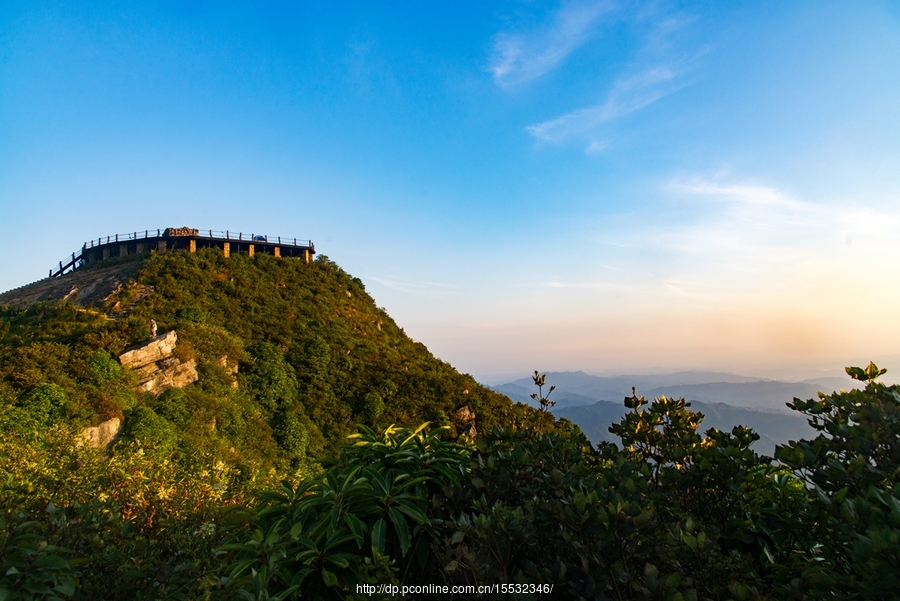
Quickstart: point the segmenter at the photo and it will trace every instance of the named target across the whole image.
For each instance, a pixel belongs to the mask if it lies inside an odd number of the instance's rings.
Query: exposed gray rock
[[[219,366],[226,370],[231,376],[231,388],[238,388],[239,384],[236,376],[238,372],[238,365],[237,361],[231,362],[227,355],[221,355],[217,361]]]
[[[476,422],[476,414],[469,409],[468,405],[459,408],[451,415],[451,419],[460,435],[464,435],[472,439],[477,438],[477,431],[475,426]]]
[[[65,300],[81,307],[102,306],[105,300],[133,278],[142,264],[139,260],[125,263],[99,268],[81,268],[59,277],[50,277],[0,294],[0,304],[18,308],[25,308],[37,302]]]
[[[94,448],[107,447],[119,437],[122,431],[122,421],[118,418],[112,418],[94,427],[84,428],[82,435],[89,445]]]
[[[227,355],[223,355],[217,358],[218,365],[222,367],[232,375],[236,375],[238,372],[238,362],[230,362]]]
[[[141,380],[139,388],[143,391],[157,395],[169,388],[182,388],[198,380],[197,365],[196,361],[192,359],[184,362],[176,358],[171,358],[153,365],[158,366],[165,363],[165,367],[158,368],[148,373]]]
[[[185,361],[171,355],[177,345],[177,333],[173,330],[157,337],[146,343],[131,348],[118,357],[122,365],[133,368],[140,377],[139,390],[157,395],[169,388],[181,388],[198,380],[197,365],[196,360],[192,359]]]
[[[119,356],[119,361],[123,366],[127,366],[136,369],[158,362],[170,356],[177,343],[177,335],[174,330],[156,337],[147,343],[132,347]]]

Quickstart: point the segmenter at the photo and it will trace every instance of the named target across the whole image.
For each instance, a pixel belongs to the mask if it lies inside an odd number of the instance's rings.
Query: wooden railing
[[[287,246],[312,247],[312,241],[302,239],[277,236],[258,235],[253,233],[245,235],[241,232],[209,230],[197,230],[197,234],[193,237],[227,241],[244,241],[248,242],[259,241]],[[90,248],[118,242],[160,238],[165,237],[165,228],[155,230],[149,230],[112,235],[91,240],[85,244],[85,248]]]
[[[82,249],[79,250],[71,254],[71,257],[59,262],[58,266],[54,272],[54,269],[50,269],[49,277],[57,277],[64,274],[65,272],[73,270],[77,265],[78,261],[80,261],[82,254]]]
[[[260,242],[282,246],[314,249],[313,241],[292,237],[270,236],[251,233],[246,235],[241,232],[210,230],[193,230],[197,232],[187,236],[181,235],[166,236],[167,229],[157,229],[118,234],[92,239],[84,244],[83,247],[59,262],[49,273],[49,277],[58,277],[76,268],[81,259],[84,250],[129,241],[177,238],[189,238],[206,239],[219,241]]]

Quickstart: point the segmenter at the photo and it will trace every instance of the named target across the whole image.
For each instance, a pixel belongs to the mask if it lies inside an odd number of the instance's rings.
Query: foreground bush
[[[875,382],[883,370],[848,368],[848,373],[867,387],[789,404],[822,433],[813,441],[796,441],[777,450],[777,462],[750,449],[757,435],[745,427],[697,432],[703,417],[682,400],[662,398],[649,402],[636,395],[624,400],[631,411],[609,430],[621,437],[621,446],[605,444],[595,450],[576,429],[515,427],[495,430],[463,446],[440,439],[441,431],[389,429],[380,435],[364,429],[320,477],[270,494],[252,518],[253,534],[225,547],[233,554],[229,590],[243,598],[353,598],[359,583],[440,583],[454,586],[522,583],[552,585],[554,594],[570,599],[895,599],[899,590],[900,514],[900,388]]]
[[[900,579],[900,386],[878,383],[882,369],[847,369],[865,388],[789,404],[808,416],[819,436],[778,447],[775,459],[758,455],[750,448],[757,436],[747,428],[699,433],[702,416],[681,399],[646,400],[636,394],[624,401],[631,411],[611,428],[622,444],[592,447],[578,430],[542,411],[521,416],[473,441],[451,439],[449,428],[360,428],[316,476],[260,494],[255,508],[246,510],[247,483],[208,456],[178,461],[161,446],[151,450],[132,442],[109,455],[75,444],[75,432],[58,427],[27,437],[9,428],[0,440],[0,569],[0,599],[371,599],[357,593],[360,584],[478,586],[519,583],[552,586],[556,599],[897,599]],[[537,598],[542,595],[518,594],[509,598]]]
[[[25,433],[8,429],[0,439],[0,599],[198,599],[214,597],[222,567],[218,550],[230,527],[229,509],[246,499],[249,491],[224,464],[204,455],[177,458],[158,450],[129,446],[111,454],[80,444],[77,430],[56,425],[46,431]]]

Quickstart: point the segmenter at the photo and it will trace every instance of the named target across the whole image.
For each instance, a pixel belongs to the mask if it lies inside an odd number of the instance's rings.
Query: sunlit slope
[[[9,408],[25,406],[24,398],[35,390],[52,390],[57,407],[47,419],[63,419],[89,426],[114,416],[125,417],[125,438],[143,436],[151,443],[189,449],[206,446],[260,468],[269,465],[295,465],[333,450],[358,423],[382,426],[392,423],[416,425],[424,421],[449,424],[460,431],[471,426],[471,413],[457,411],[466,405],[475,414],[477,429],[493,428],[513,407],[508,398],[485,388],[433,356],[423,344],[413,341],[366,292],[363,283],[323,256],[312,263],[263,255],[227,257],[212,249],[195,253],[173,252],[151,255],[144,259],[132,279],[111,295],[84,308],[69,301],[32,304],[29,309],[3,307],[0,325],[0,401]],[[200,376],[198,383],[156,397],[135,392],[134,375],[111,360],[129,346],[149,338],[149,320],[156,320],[160,332],[178,331],[177,356],[196,359]],[[236,377],[229,371],[238,365]]]

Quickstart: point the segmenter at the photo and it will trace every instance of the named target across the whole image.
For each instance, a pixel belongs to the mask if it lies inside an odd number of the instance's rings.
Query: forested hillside
[[[125,439],[187,450],[205,449],[240,467],[250,478],[273,469],[282,474],[301,468],[307,459],[333,454],[358,423],[380,428],[390,424],[413,425],[425,422],[465,429],[471,424],[451,418],[464,406],[475,415],[477,428],[494,428],[513,407],[506,397],[489,390],[431,355],[425,346],[410,339],[366,292],[362,283],[322,256],[312,264],[265,255],[224,257],[220,252],[209,249],[196,253],[170,252],[142,258],[135,279],[111,296],[85,309],[71,302],[35,304],[26,309],[2,308],[0,327],[0,401],[21,425],[33,419],[45,426],[58,421],[85,427],[113,417],[125,418]],[[114,359],[129,346],[149,339],[151,318],[158,324],[160,333],[175,330],[178,336],[177,356],[197,361],[200,380],[182,390],[172,389],[159,396],[135,394],[132,370],[121,369]],[[41,413],[46,402],[55,407],[51,415]],[[90,268],[75,273],[82,279],[89,278]],[[126,261],[127,271],[134,272],[134,261]],[[236,382],[230,372],[237,366]]]
[[[776,448],[774,459],[759,455],[751,446],[760,437],[749,428],[702,429],[702,417],[681,399],[628,396],[607,441],[593,446],[577,427],[552,415],[553,392],[535,371],[532,406],[517,405],[453,370],[407,336],[365,292],[362,283],[322,256],[313,264],[264,256],[231,256],[206,252],[157,254],[124,265],[136,275],[100,303],[48,302],[0,310],[0,600],[321,599],[455,598],[460,599],[896,599],[900,583],[900,389],[877,382],[885,370],[847,368],[860,388],[789,403],[790,409],[808,420],[813,435]],[[125,424],[109,445],[89,443],[83,429],[103,422]],[[150,368],[197,367],[181,383],[146,379]],[[165,346],[150,364],[125,359]]]

